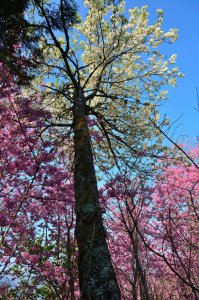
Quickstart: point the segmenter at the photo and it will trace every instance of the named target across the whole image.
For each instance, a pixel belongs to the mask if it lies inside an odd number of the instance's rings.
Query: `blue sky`
[[[199,113],[195,109],[197,106],[197,98],[196,87],[199,91],[199,12],[199,0],[127,0],[126,2],[128,9],[132,6],[137,6],[148,5],[148,10],[152,19],[154,18],[156,9],[161,8],[164,12],[164,18],[163,29],[167,30],[171,28],[175,28],[179,29],[179,39],[175,44],[165,47],[165,53],[176,53],[178,57],[177,60],[177,64],[180,70],[185,74],[185,78],[178,80],[178,84],[176,88],[169,88],[169,98],[168,100],[161,109],[162,113],[166,113],[170,117],[171,121],[175,121],[182,115],[183,115],[175,124],[173,127],[173,132],[177,125],[178,126],[175,132],[175,139],[184,137],[193,140],[199,133]]]
[[[167,114],[170,118],[171,122],[175,122],[170,133],[174,133],[175,140],[179,140],[188,139],[194,142],[197,135],[199,135],[199,112],[196,111],[197,105],[197,98],[196,87],[199,91],[199,11],[199,0],[126,0],[126,5],[128,9],[136,6],[140,7],[144,5],[148,5],[148,10],[150,14],[150,20],[154,20],[156,17],[156,9],[162,8],[164,12],[164,17],[163,28],[165,31],[171,28],[175,28],[179,29],[179,39],[175,44],[164,46],[164,53],[169,54],[176,53],[178,57],[177,60],[177,65],[180,71],[185,74],[185,79],[179,79],[177,87],[173,88],[174,87],[169,88],[169,98],[161,108],[161,114]],[[76,1],[79,5],[79,12],[82,16],[85,12],[82,6],[82,1]],[[181,117],[177,122],[176,120],[181,116]]]

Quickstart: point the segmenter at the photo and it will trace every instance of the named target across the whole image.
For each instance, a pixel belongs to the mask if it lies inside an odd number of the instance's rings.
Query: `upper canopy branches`
[[[33,71],[38,75],[36,85],[41,84],[41,92],[46,94],[46,105],[50,106],[54,116],[58,123],[67,123],[72,121],[72,108],[76,100],[74,95],[81,92],[86,105],[86,113],[96,118],[100,134],[102,134],[106,145],[104,150],[114,148],[117,154],[111,150],[110,154],[118,158],[122,156],[126,163],[136,153],[147,153],[146,149],[150,149],[149,154],[158,149],[159,134],[157,129],[151,124],[150,119],[156,122],[160,117],[157,109],[158,101],[166,98],[167,92],[163,87],[169,84],[176,85],[176,79],[183,76],[175,65],[176,56],[175,54],[168,58],[158,50],[159,46],[165,43],[173,43],[177,38],[177,30],[173,29],[167,32],[162,31],[163,14],[162,10],[157,10],[157,20],[153,24],[149,23],[149,17],[146,6],[139,8],[135,7],[126,12],[124,0],[117,3],[113,1],[84,1],[85,5],[88,9],[87,16],[82,21],[76,12],[76,6],[73,1],[59,0],[60,1],[32,0],[27,11],[26,20],[29,30],[29,37],[32,33],[36,34],[37,42],[33,48],[36,52],[29,50],[25,53],[25,48],[19,48],[24,57],[30,58],[31,63],[36,64],[37,68]],[[23,64],[21,69],[26,70]],[[147,139],[151,144],[147,145]],[[164,120],[163,125],[168,121]]]

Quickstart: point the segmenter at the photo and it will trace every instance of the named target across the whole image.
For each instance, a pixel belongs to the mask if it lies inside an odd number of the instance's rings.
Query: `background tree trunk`
[[[120,299],[120,292],[112,264],[111,259],[106,241],[106,236],[102,221],[102,212],[99,205],[97,184],[93,162],[93,157],[89,132],[86,117],[85,108],[86,104],[83,96],[80,92],[75,98],[74,111],[73,109],[74,119],[74,142],[75,146],[74,171],[76,210],[76,228],[75,233],[78,245],[79,257],[78,265],[81,296],[81,299],[99,299],[103,300]]]

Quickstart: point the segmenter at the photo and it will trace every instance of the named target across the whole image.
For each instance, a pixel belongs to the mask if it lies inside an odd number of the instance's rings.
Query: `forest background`
[[[0,57],[1,79],[0,99],[1,111],[1,201],[0,205],[1,247],[1,292],[3,299],[137,299],[145,300],[156,299],[198,299],[198,141],[195,123],[198,103],[197,89],[187,69],[188,77],[183,78],[183,62],[192,58],[196,68],[195,47],[188,47],[189,52],[174,53],[177,30],[169,30],[170,14],[163,27],[168,33],[161,30],[164,12],[156,6],[156,18],[149,0],[149,16],[146,7],[131,9],[129,22],[122,2],[113,5],[112,1],[85,1],[87,8],[78,10],[84,18],[88,11],[87,21],[81,23],[75,2],[63,0],[59,2],[32,0],[27,7],[24,0],[19,8],[10,1],[10,11],[6,2],[2,0],[0,21],[1,39]],[[171,100],[172,109],[164,106],[167,86],[179,83],[178,101]],[[188,130],[177,127],[182,120],[183,103],[187,103],[192,114],[190,118],[187,107],[185,116]],[[163,113],[164,109],[173,117],[171,124]],[[193,14],[186,31],[190,33],[194,19]],[[180,72],[176,66],[176,57],[181,56]],[[168,87],[172,99],[177,93]],[[191,89],[194,95],[193,107],[190,100]],[[196,40],[189,33],[190,45]],[[82,42],[76,32],[84,34]],[[187,7],[182,5],[181,12],[187,12]],[[161,56],[158,49],[166,56]],[[128,9],[131,1],[127,1]],[[78,61],[81,56],[83,63]]]

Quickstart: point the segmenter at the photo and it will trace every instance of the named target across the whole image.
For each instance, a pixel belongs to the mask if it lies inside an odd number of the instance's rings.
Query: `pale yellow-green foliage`
[[[174,42],[177,38],[177,30],[172,29],[164,34],[161,28],[163,17],[162,10],[158,10],[158,20],[153,25],[149,25],[147,7],[145,6],[140,9],[136,8],[129,10],[129,16],[128,20],[123,14],[126,6],[123,1],[118,8],[111,4],[104,9],[102,1],[84,1],[90,10],[85,20],[76,26],[77,29],[83,37],[80,43],[83,50],[82,57],[83,64],[87,66],[81,74],[82,84],[86,81],[89,75],[93,73],[87,85],[88,90],[93,89],[101,77],[103,76],[101,87],[108,89],[113,93],[118,93],[128,97],[140,98],[143,96],[139,86],[140,82],[144,88],[144,91],[148,93],[150,97],[153,97],[153,90],[157,91],[160,87],[166,83],[176,86],[176,77],[181,77],[182,75],[177,68],[171,68],[171,65],[175,63],[176,55],[172,55],[170,59],[165,60],[163,56],[155,49],[164,42]],[[153,75],[162,77],[162,82],[155,80]],[[157,99],[163,99],[166,93],[161,93]],[[146,81],[143,86],[143,79]],[[110,88],[110,82],[113,83]],[[128,90],[124,89],[128,86]]]
[[[67,59],[74,77],[82,87],[85,96],[94,95],[87,104],[105,119],[104,124],[111,140],[112,145],[118,155],[125,157],[125,162],[139,151],[143,150],[149,153],[161,151],[162,137],[158,131],[150,122],[149,117],[156,123],[161,118],[157,108],[160,101],[167,98],[167,85],[176,86],[176,79],[184,76],[175,65],[177,56],[173,54],[168,58],[158,50],[163,43],[174,43],[179,35],[176,29],[172,29],[166,32],[162,31],[162,25],[164,13],[161,9],[157,10],[157,21],[151,24],[149,20],[149,16],[146,5],[140,9],[136,7],[131,9],[126,13],[124,0],[119,6],[111,5],[104,6],[104,1],[88,0],[83,2],[88,9],[87,17],[69,31],[70,41],[70,46]],[[70,101],[74,93],[74,87],[63,60],[63,56],[55,43],[50,39],[41,39],[41,46],[47,62],[42,68],[40,77],[53,93],[47,97],[46,105],[49,105],[54,115],[64,119],[71,118],[67,111],[72,105]],[[97,149],[96,155],[106,162],[109,146],[104,135],[102,144]],[[58,41],[64,51],[67,43],[64,37],[59,36]],[[116,134],[128,144],[130,148],[115,138]],[[54,88],[62,92],[62,96],[54,92]],[[163,124],[168,126],[169,120],[165,119]],[[68,98],[64,97],[63,92],[68,94]]]

